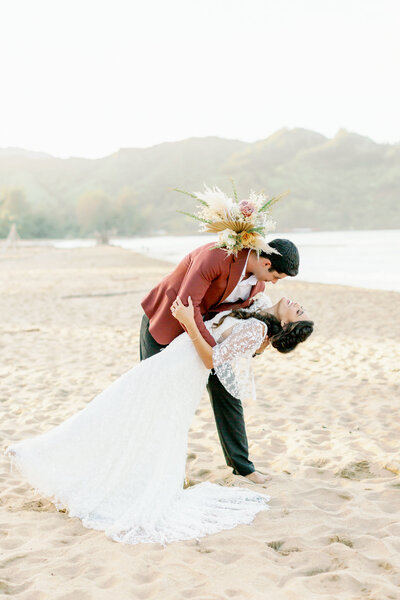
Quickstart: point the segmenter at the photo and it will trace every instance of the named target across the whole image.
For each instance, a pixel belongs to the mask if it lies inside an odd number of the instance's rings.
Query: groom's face
[[[287,274],[283,273],[279,273],[271,268],[271,261],[267,258],[260,257],[258,260],[254,257],[255,259],[252,264],[252,271],[259,281],[269,282],[273,284],[277,283],[281,279],[287,277]]]

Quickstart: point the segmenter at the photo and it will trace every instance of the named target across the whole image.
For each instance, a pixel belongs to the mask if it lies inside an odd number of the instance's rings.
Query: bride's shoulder
[[[266,335],[268,330],[266,323],[259,319],[255,317],[250,317],[246,319],[240,319],[234,318],[235,323],[234,324],[233,331],[239,331],[240,329],[245,330],[252,333],[260,335],[261,334]]]
[[[229,314],[230,311],[224,311],[215,316],[216,317],[205,323],[208,329],[218,343],[227,338],[231,334],[233,330],[236,330],[236,326],[240,324],[241,320],[236,318]]]
[[[225,322],[229,323],[229,327],[232,333],[241,330],[253,331],[262,332],[266,332],[267,326],[264,322],[259,319],[255,317],[249,317],[244,319],[239,317],[232,316],[225,319]]]
[[[214,329],[219,326],[219,322],[221,321],[223,317],[226,317],[223,322],[227,321],[229,319],[234,318],[232,317],[225,316],[227,315],[231,312],[230,310],[226,310],[218,313],[212,318],[208,320],[204,321],[205,325],[208,326],[212,326],[213,328]]]

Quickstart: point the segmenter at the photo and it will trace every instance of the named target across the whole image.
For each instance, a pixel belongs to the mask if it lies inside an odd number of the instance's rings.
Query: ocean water
[[[400,292],[400,230],[372,230],[370,231],[342,231],[291,233],[274,233],[268,239],[283,237],[291,240],[298,246],[300,253],[300,271],[297,279],[304,281],[346,285],[373,289],[390,290]],[[208,242],[216,240],[215,236],[208,234],[190,236],[162,236],[113,239],[111,244],[155,258],[159,258],[175,264],[192,249]],[[82,239],[84,240],[42,240],[39,245],[51,245],[61,248],[71,248],[95,246],[95,240]]]

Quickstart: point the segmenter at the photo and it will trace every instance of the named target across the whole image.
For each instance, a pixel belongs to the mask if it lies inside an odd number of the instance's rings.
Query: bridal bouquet
[[[257,193],[251,190],[247,199],[239,200],[235,186],[232,180],[233,198],[228,196],[216,186],[212,188],[205,185],[204,192],[191,193],[175,188],[175,190],[190,196],[200,203],[196,214],[178,211],[201,222],[200,231],[213,232],[218,233],[218,241],[214,248],[224,248],[228,254],[235,254],[243,248],[255,249],[258,255],[262,251],[269,253],[277,252],[269,246],[264,237],[269,232],[274,230],[276,224],[271,218],[271,207],[289,192],[269,199],[262,193]]]

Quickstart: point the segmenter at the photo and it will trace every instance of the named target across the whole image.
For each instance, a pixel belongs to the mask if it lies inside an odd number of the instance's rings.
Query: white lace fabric
[[[265,311],[272,306],[272,302],[269,296],[264,292],[260,292],[253,297],[253,301],[251,305],[243,310],[246,312],[261,312]]]
[[[213,364],[214,370],[218,378],[231,395],[237,398],[243,399],[248,398],[255,400],[255,392],[254,379],[251,362],[252,357],[255,351],[260,347],[264,340],[267,333],[267,326],[259,320],[253,317],[248,319],[238,321],[229,336],[224,340],[213,347]]]
[[[111,539],[128,544],[145,543],[166,543],[182,540],[195,539],[243,524],[249,524],[258,512],[268,509],[269,496],[244,488],[226,487],[205,482],[183,490],[189,428],[205,388],[210,371],[204,366],[187,334],[183,333],[158,354],[137,364],[87,404],[84,408],[59,425],[35,437],[12,443],[6,450],[6,454],[39,494],[52,500],[58,509],[66,509],[70,517],[79,517],[85,527],[102,531]],[[231,341],[234,346],[230,351],[226,340],[220,346],[219,357],[237,356],[244,347],[235,334]],[[248,340],[245,353],[249,352],[261,335],[255,330],[243,332]]]

